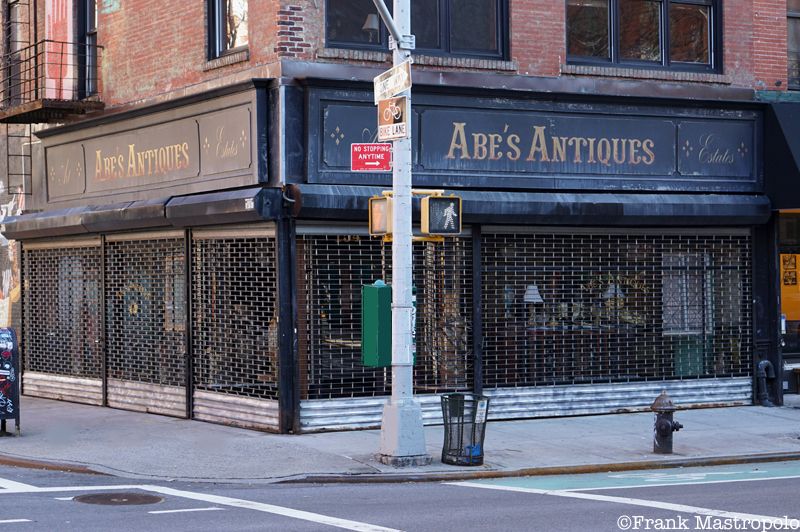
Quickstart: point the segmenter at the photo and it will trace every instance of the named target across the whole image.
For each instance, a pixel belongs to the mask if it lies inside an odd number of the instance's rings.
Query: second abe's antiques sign
[[[509,108],[519,103],[458,99],[470,107],[436,105],[437,97],[417,98],[410,119],[414,132],[414,183],[435,182],[445,175],[449,186],[463,185],[532,187],[549,186],[546,179],[573,180],[578,188],[588,188],[576,180],[616,183],[626,180],[625,188],[670,188],[657,183],[672,181],[685,189],[703,184],[708,189],[719,183],[756,183],[759,178],[756,143],[757,116],[751,112],[708,111],[701,113],[683,109],[663,109],[621,110],[606,106],[572,105],[551,105],[552,109]],[[349,166],[349,146],[351,142],[371,142],[377,135],[374,120],[374,107],[367,102],[326,99],[321,89],[312,101],[312,116],[321,116],[320,136],[311,131],[309,137],[311,164],[308,180],[320,182],[347,182],[348,177],[338,172]],[[322,139],[316,150],[314,138]]]
[[[48,201],[56,202],[83,197],[113,196],[132,192],[160,189],[182,185],[189,191],[200,183],[223,180],[231,176],[252,175],[252,111],[250,105],[237,105],[221,111],[198,113],[185,118],[137,127],[109,134],[96,134],[83,140],[50,145],[46,147],[46,162]],[[258,178],[254,176],[246,181],[253,182]]]

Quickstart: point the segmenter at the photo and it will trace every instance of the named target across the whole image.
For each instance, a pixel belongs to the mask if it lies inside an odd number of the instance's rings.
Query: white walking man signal
[[[444,219],[444,229],[455,229],[455,220],[458,216],[455,211],[455,206],[454,202],[450,202],[448,207],[443,211]]]

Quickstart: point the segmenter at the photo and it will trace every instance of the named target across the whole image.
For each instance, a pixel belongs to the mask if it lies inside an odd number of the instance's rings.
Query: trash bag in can
[[[442,451],[442,462],[446,464],[467,466],[482,465],[484,460],[483,448],[489,399],[481,395],[465,393],[442,394],[441,400],[444,425],[444,443]]]

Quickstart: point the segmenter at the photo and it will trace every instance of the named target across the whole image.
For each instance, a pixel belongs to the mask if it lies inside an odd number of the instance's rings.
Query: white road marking
[[[32,522],[31,520],[23,519],[10,519],[6,520],[0,520],[0,524],[20,523],[25,522]]]
[[[141,489],[142,485],[99,485],[97,486],[73,486],[51,487],[40,487],[32,486],[25,488],[24,487],[2,490],[0,490],[0,495],[11,494],[38,493],[80,492],[89,491],[125,490]]]
[[[584,493],[568,491],[527,488],[467,482],[453,482],[446,484],[459,486],[536,494],[608,502],[629,505],[662,509],[677,512],[705,515],[714,517],[738,519],[737,520],[764,523],[773,523],[784,520],[784,516],[776,517],[725,511],[679,504],[622,497],[607,496],[598,494]]]
[[[151,485],[142,485],[141,489],[158,493],[202,501],[214,504],[243,508],[294,518],[341,528],[349,530],[368,532],[400,532],[395,529],[387,528],[360,522],[337,518],[315,513],[268,504],[216,495],[198,493]]]
[[[223,508],[213,507],[209,507],[207,508],[202,508],[180,509],[168,510],[150,511],[147,513],[152,514],[158,514],[181,513],[189,512],[212,511],[219,511],[224,510]]]
[[[27,484],[21,483],[6,479],[0,477],[0,489],[12,489],[14,490],[19,489],[27,489],[34,488],[34,486]]]
[[[25,488],[21,487],[13,489],[0,490],[0,495],[7,494],[40,493],[52,493],[76,491],[82,492],[89,491],[128,490],[137,489],[220,505],[254,510],[288,517],[355,531],[366,532],[401,532],[396,529],[388,528],[361,522],[348,520],[269,504],[227,497],[180,490],[153,485],[112,485],[110,486],[76,486],[39,488],[32,486]]]
[[[740,479],[714,480],[690,482],[679,482],[653,483],[634,485],[606,486],[600,487],[573,488],[561,490],[567,492],[589,491],[612,490],[618,489],[643,488],[673,486],[697,485],[745,482],[752,482],[757,481],[761,482],[773,480],[783,480],[800,478],[797,474],[792,476],[786,476],[762,478]]]
[[[55,500],[66,501],[71,501],[75,498],[73,497],[56,497]]]

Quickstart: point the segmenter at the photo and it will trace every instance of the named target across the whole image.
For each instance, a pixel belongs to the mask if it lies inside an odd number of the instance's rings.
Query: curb
[[[110,476],[106,473],[94,470],[86,466],[66,463],[25,458],[18,458],[0,454],[0,465],[10,466],[23,468],[84,474]]]
[[[240,483],[245,482],[279,484],[389,483],[426,482],[442,482],[516,477],[581,474],[690,467],[713,466],[800,460],[800,452],[784,452],[782,453],[754,453],[750,454],[625,462],[568,466],[546,466],[504,471],[500,470],[493,471],[433,472],[341,474],[313,474],[290,478],[232,479],[218,478],[208,479],[169,477],[169,481],[228,483]],[[117,477],[118,478],[137,478],[96,470],[87,466],[61,462],[12,457],[0,454],[0,465],[63,472]],[[159,477],[136,474],[155,480]]]
[[[782,453],[755,453],[751,454],[658,460],[567,466],[549,466],[529,468],[507,471],[468,471],[452,473],[386,473],[355,475],[310,475],[299,478],[280,480],[274,483],[389,483],[412,482],[437,482],[517,477],[598,473],[686,467],[714,466],[750,463],[757,463],[800,460],[800,452],[784,452]]]

